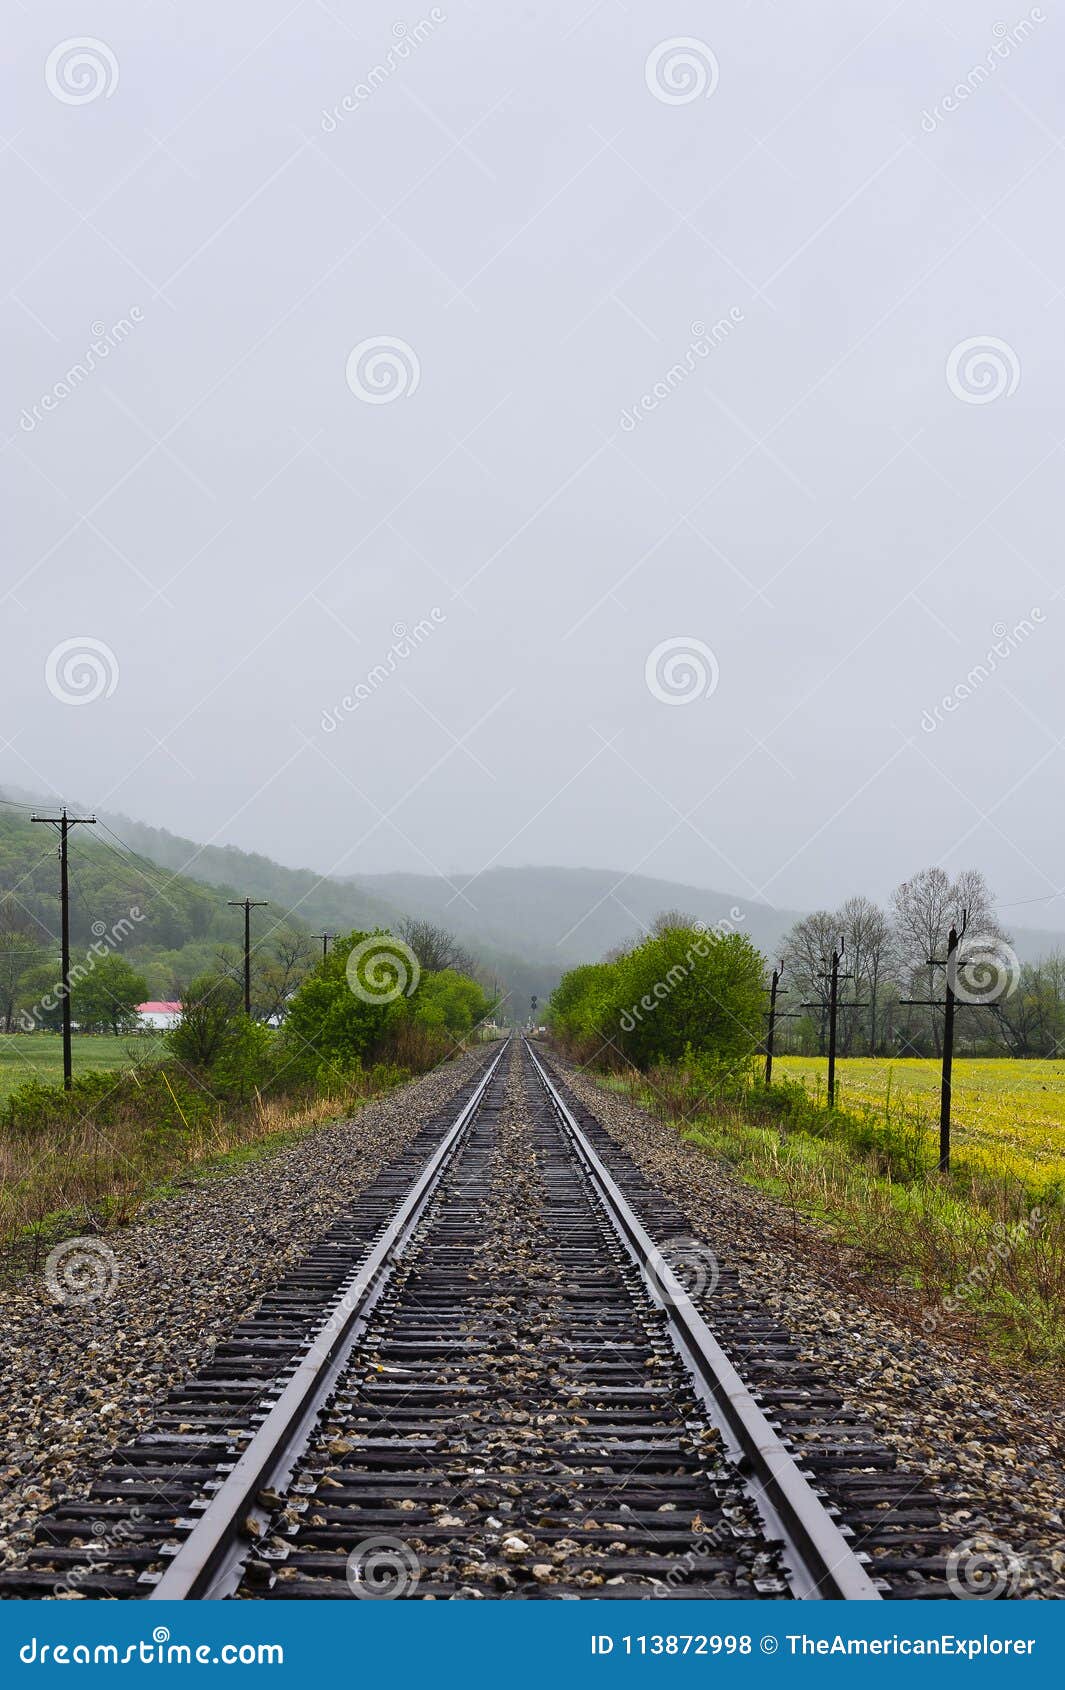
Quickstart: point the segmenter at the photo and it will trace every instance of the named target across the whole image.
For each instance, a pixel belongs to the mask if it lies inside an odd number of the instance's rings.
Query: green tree
[[[134,1030],[138,1025],[137,1007],[147,996],[147,982],[125,959],[113,953],[76,965],[85,971],[80,978],[73,978],[70,995],[72,1018],[82,1032],[109,1031],[116,1035]]]
[[[490,1013],[492,1002],[477,982],[451,968],[423,976],[410,1012],[415,1024],[444,1031],[458,1040],[469,1033]]]
[[[746,1062],[755,1051],[762,1036],[765,995],[763,959],[745,935],[672,928],[637,947],[619,966],[619,1042],[627,1058],[644,1068],[657,1061],[676,1061],[689,1050],[719,1066],[734,1069]]]
[[[242,990],[235,981],[224,975],[205,974],[192,981],[183,998],[181,1020],[167,1035],[167,1048],[176,1059],[193,1068],[209,1068],[221,1059],[226,1049],[238,1036],[240,1024],[244,1019]]]
[[[353,932],[336,938],[328,955],[317,962],[290,999],[283,1029],[291,1061],[302,1071],[312,1075],[321,1068],[349,1069],[382,1053],[389,1037],[408,1017],[409,987],[417,988],[404,944],[380,929],[374,933]],[[349,971],[349,958],[357,952]]]

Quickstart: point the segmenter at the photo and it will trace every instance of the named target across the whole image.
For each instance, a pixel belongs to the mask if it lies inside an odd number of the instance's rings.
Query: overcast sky
[[[0,778],[325,872],[464,871],[526,863],[613,866],[809,907],[859,888],[880,895],[922,863],[983,867],[1014,923],[1065,926],[1063,901],[1012,907],[1058,890],[1065,832],[1060,633],[1065,147],[1058,132],[1065,26],[1058,8],[1005,10],[981,0],[819,0],[710,7],[650,0],[450,0],[435,8],[343,0],[22,4],[5,3],[4,290],[4,710]]]

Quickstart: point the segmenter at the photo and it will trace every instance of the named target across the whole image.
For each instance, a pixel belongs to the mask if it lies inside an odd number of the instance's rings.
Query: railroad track
[[[943,1556],[951,1540],[935,1498],[895,1460],[710,1254],[531,1046],[517,1040],[487,1054],[483,1071],[354,1202],[348,1212],[160,1410],[154,1429],[115,1452],[86,1499],[65,1503],[44,1519],[25,1563],[0,1575],[2,1596],[80,1595],[137,1598],[566,1597],[853,1598],[948,1596]]]

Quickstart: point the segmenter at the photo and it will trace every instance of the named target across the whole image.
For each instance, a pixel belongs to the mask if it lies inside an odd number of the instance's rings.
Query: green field
[[[4,1101],[16,1087],[34,1078],[48,1084],[62,1084],[62,1038],[57,1033],[0,1034],[0,1104]],[[102,1035],[74,1035],[72,1042],[74,1076],[92,1070],[112,1070],[133,1066],[150,1059],[160,1051],[161,1035],[148,1034],[117,1036]]]

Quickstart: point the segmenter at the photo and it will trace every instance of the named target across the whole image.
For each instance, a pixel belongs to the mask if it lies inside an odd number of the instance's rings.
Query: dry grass
[[[327,1094],[299,1099],[255,1095],[244,1107],[219,1105],[176,1127],[149,1127],[133,1101],[103,1128],[89,1111],[28,1131],[0,1135],[0,1255],[11,1264],[32,1263],[58,1236],[75,1231],[98,1232],[131,1222],[145,1201],[167,1185],[213,1165],[221,1165],[355,1112],[366,1100],[408,1077],[395,1068],[359,1074]]]

